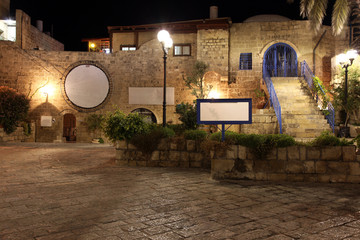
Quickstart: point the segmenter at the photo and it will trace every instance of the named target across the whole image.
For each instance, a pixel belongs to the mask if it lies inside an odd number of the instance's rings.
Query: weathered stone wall
[[[161,167],[172,167],[195,168],[205,168],[210,169],[210,160],[207,155],[201,152],[199,144],[196,144],[196,141],[192,140],[176,140],[162,139],[155,151],[148,155],[143,153],[134,146],[123,141],[118,142],[116,146],[116,161],[119,165],[136,166]]]
[[[35,49],[35,48],[43,50],[54,51],[64,51],[64,45],[50,36],[40,31],[35,27],[31,25],[31,18],[24,12],[20,10],[16,10],[16,42],[20,48],[25,49]]]
[[[4,129],[1,126],[0,129],[0,142],[33,142],[35,139],[35,123],[31,123],[30,125],[31,127],[31,131],[30,135],[26,135],[24,132],[24,128],[22,127],[17,127],[17,128],[13,133],[9,134],[5,133]]]
[[[296,181],[319,182],[339,182],[360,183],[360,158],[356,155],[355,146],[323,147],[317,147],[295,146],[284,148],[273,149],[267,156],[262,159],[257,158],[247,147],[233,145],[226,153],[219,157],[212,158],[211,169],[212,177],[218,179],[246,179],[276,181]]]
[[[7,19],[9,17],[10,13],[10,0],[2,0],[0,3],[0,19]]]

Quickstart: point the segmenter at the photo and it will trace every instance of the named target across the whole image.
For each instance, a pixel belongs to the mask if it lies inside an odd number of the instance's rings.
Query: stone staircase
[[[316,102],[311,96],[307,89],[303,88],[303,78],[294,77],[282,78],[274,78],[272,80],[277,96],[281,106],[282,116],[282,123],[283,133],[290,135],[296,138],[305,139],[310,138],[314,138],[320,135],[323,131],[327,130],[332,131],[324,116],[317,106]]]

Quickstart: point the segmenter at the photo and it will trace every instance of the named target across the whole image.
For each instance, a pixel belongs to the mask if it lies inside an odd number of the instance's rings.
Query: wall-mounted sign
[[[41,127],[51,127],[52,125],[52,116],[41,116]]]
[[[163,88],[161,87],[129,87],[129,104],[151,105],[162,105],[163,103]],[[174,87],[167,87],[166,90],[166,105],[174,105]]]

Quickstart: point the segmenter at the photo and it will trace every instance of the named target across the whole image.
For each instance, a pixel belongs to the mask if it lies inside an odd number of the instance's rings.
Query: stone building
[[[158,30],[167,29],[170,33],[175,45],[168,55],[167,66],[167,80],[168,93],[167,121],[178,124],[178,117],[175,113],[175,105],[184,102],[192,102],[194,98],[184,84],[183,77],[191,73],[194,63],[199,60],[209,64],[209,70],[205,76],[205,81],[212,84],[220,98],[254,98],[253,108],[256,104],[255,89],[262,89],[269,94],[264,81],[265,72],[281,82],[285,77],[287,83],[300,89],[300,83],[296,77],[300,76],[300,62],[305,60],[315,74],[327,84],[331,82],[331,59],[348,47],[348,35],[346,30],[341,36],[335,37],[331,35],[330,27],[324,26],[319,34],[311,31],[309,21],[295,21],[276,15],[263,15],[250,18],[241,23],[233,23],[230,18],[217,18],[165,23],[130,26],[108,26],[111,53],[99,52],[68,52],[61,49],[43,47],[38,48],[28,40],[17,36],[16,42],[0,41],[0,85],[8,85],[32,97],[30,117],[36,124],[36,141],[47,142],[73,140],[80,142],[90,142],[94,135],[88,132],[84,120],[91,113],[104,114],[117,106],[126,113],[134,111],[151,114],[154,122],[162,123],[163,51],[156,37]],[[283,109],[283,132],[298,137],[311,137],[329,127],[314,105],[308,104],[309,100],[304,97],[296,99],[297,103],[291,102],[295,94],[287,86],[279,86],[279,96]],[[279,132],[279,123],[272,108],[254,112],[252,125],[237,127],[234,131],[272,133]],[[291,112],[295,105],[299,105],[295,110],[309,109],[302,118],[300,112]],[[296,122],[293,118],[308,119],[304,122]],[[19,12],[20,17],[27,19],[27,15]]]

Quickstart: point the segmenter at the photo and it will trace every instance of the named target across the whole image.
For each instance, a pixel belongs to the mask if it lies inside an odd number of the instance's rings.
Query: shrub
[[[169,138],[174,136],[175,132],[171,129],[166,127],[164,128],[160,126],[156,126],[152,125],[149,129],[149,131],[139,134],[136,135],[131,138],[130,143],[132,144],[144,154],[149,155],[156,149],[162,138]]]
[[[238,144],[237,142],[237,138],[238,138],[240,134],[230,131],[226,131],[225,134],[225,143],[230,144]],[[222,139],[222,132],[216,132],[210,135],[210,140],[216,141],[220,142]],[[243,133],[242,135],[244,135]]]
[[[100,130],[102,127],[105,117],[101,114],[91,114],[86,117],[85,122],[88,130],[91,131],[95,132],[96,130]]]
[[[170,124],[172,125],[167,125],[168,128],[172,129],[175,133],[177,135],[182,135],[186,129],[184,124]]]
[[[207,132],[206,132],[202,130],[186,130],[184,133],[184,135],[185,139],[190,140],[204,140],[207,136]]]
[[[176,106],[176,113],[180,115],[179,119],[183,124],[185,127],[185,129],[195,129],[198,127],[197,120],[197,116],[196,107],[190,104],[186,103],[182,103],[177,105]]]
[[[5,86],[0,86],[0,124],[4,126],[4,131],[9,134],[15,131],[17,126],[18,122],[26,119],[29,110],[30,104],[30,100],[26,98],[26,96],[17,92],[13,89]]]
[[[149,125],[144,122],[142,117],[137,113],[131,113],[126,115],[119,110],[115,110],[115,111],[108,114],[105,120],[105,124],[104,131],[106,135],[110,140],[114,142],[120,140],[125,140],[129,141],[132,137],[138,134],[144,133],[149,130]]]
[[[323,131],[320,136],[314,139],[311,143],[312,146],[318,146],[316,147],[327,146],[345,146],[353,144],[353,142],[349,141],[348,141],[345,139],[340,139],[332,134],[332,133],[328,131]]]

